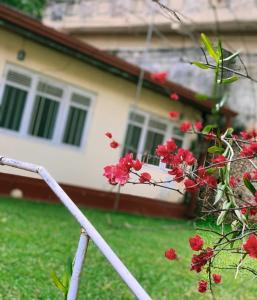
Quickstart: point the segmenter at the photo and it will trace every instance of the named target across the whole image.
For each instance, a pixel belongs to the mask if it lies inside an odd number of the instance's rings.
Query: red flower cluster
[[[201,294],[202,293],[206,292],[208,286],[208,282],[205,280],[200,280],[198,283],[198,290]]]
[[[189,243],[192,250],[197,251],[202,250],[202,249],[204,242],[202,238],[198,235],[194,235],[196,236],[189,238]]]
[[[255,235],[253,234],[251,234],[247,240],[243,245],[244,250],[248,253],[250,257],[255,258],[257,258],[257,240]]]
[[[248,145],[246,145],[242,147],[242,151],[240,153],[241,156],[244,157],[252,157],[257,154],[257,142],[253,141]]]
[[[193,270],[197,272],[197,273],[201,272],[202,269],[206,264],[212,257],[214,253],[212,248],[207,247],[207,248],[203,250],[200,254],[196,255],[195,254],[192,256],[191,267],[191,271]]]
[[[184,177],[183,165],[187,166],[191,166],[195,163],[196,159],[191,152],[182,148],[177,148],[177,146],[174,140],[173,139],[169,139],[165,144],[159,145],[157,147],[156,151],[156,155],[162,158],[161,161],[162,162],[172,167],[172,169],[168,171],[169,174],[175,176],[174,179],[177,183],[183,181]],[[193,180],[189,179],[187,179],[184,184],[187,191],[193,192],[197,189],[197,185]]]
[[[152,73],[151,75],[151,79],[155,81],[160,84],[164,84],[166,82],[168,74],[168,72],[155,72],[157,73]]]
[[[177,257],[176,251],[172,248],[168,249],[165,253],[165,257],[170,260],[174,260],[178,258]]]
[[[142,162],[138,160],[133,160],[133,154],[129,153],[128,153],[123,157],[121,157],[118,164],[114,165],[106,166],[104,169],[104,174],[103,174],[108,180],[110,184],[114,185],[119,184],[123,185],[126,184],[129,179],[129,174],[131,169],[135,169],[133,170],[138,171],[140,170],[142,166]]]
[[[246,140],[251,140],[249,139],[256,138],[257,136],[257,132],[254,130],[248,132],[246,131],[244,131],[240,132],[241,137]]]

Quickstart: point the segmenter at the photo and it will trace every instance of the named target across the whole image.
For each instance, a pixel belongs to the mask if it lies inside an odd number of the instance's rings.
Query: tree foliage
[[[32,0],[34,1],[28,0],[0,0],[0,1],[1,4],[5,4],[15,8],[18,10],[22,11],[32,16],[40,19],[42,16],[42,12],[47,0]]]

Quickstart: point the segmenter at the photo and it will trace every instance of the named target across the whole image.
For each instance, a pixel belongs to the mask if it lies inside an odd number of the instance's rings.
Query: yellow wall
[[[112,132],[116,140],[120,142],[124,140],[129,110],[134,101],[136,89],[136,85],[95,68],[73,58],[23,38],[11,32],[0,29],[0,74],[2,74],[7,63],[15,64],[68,83],[97,94],[93,106],[92,117],[89,127],[87,140],[85,146],[81,149],[74,149],[60,145],[55,145],[50,142],[37,138],[20,137],[16,134],[10,134],[1,129],[0,143],[1,155],[45,166],[58,181],[81,186],[107,190],[111,190],[115,188],[110,186],[102,175],[104,166],[116,162],[120,155],[121,149],[114,150],[109,148],[107,138],[103,135],[107,131]],[[168,98],[147,90],[143,90],[141,99],[138,103],[138,107],[166,118],[168,111],[175,109],[184,113],[186,118],[199,118],[199,112],[189,107],[183,106],[179,103],[173,103]],[[132,186],[121,189],[127,192],[157,198],[161,197],[169,201],[178,201],[178,196],[158,189],[147,189],[143,187]],[[18,49],[24,49],[26,53],[26,58],[22,63],[16,59]],[[156,173],[157,179],[162,176],[156,167],[149,167]],[[14,173],[13,169],[1,167],[2,171]],[[22,171],[17,173],[24,174]]]

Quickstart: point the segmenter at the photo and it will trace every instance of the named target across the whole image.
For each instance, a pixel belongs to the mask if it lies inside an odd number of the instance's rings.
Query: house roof
[[[117,57],[106,53],[92,46],[74,38],[64,33],[59,32],[42,24],[42,23],[35,19],[8,7],[4,5],[0,5],[0,28],[2,27],[12,31],[36,42],[76,58],[96,67],[137,84],[141,70],[140,68]],[[194,107],[204,112],[211,112],[213,104],[211,100],[199,101],[197,98],[197,93],[174,82],[168,81],[164,84],[159,84],[151,79],[151,75],[150,72],[144,71],[144,77],[143,86],[156,92],[162,94],[167,95],[167,90],[174,92],[180,95],[180,101],[186,104]],[[223,114],[227,115],[229,117],[233,117],[237,114],[227,107],[223,107],[221,110]]]

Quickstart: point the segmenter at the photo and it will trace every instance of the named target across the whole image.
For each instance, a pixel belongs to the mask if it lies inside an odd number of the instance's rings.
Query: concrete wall
[[[14,132],[10,133],[3,129],[0,130],[0,147],[2,155],[42,165],[46,167],[59,182],[109,191],[116,189],[107,183],[102,175],[104,166],[116,162],[121,154],[122,148],[114,150],[108,147],[109,142],[103,134],[107,131],[112,132],[116,140],[122,143],[124,140],[129,110],[134,101],[136,89],[136,85],[90,66],[80,61],[35,43],[8,31],[0,29],[0,69],[1,79],[0,84],[3,84],[3,74],[6,64],[12,64],[26,68],[67,84],[73,85],[96,95],[92,110],[92,116],[89,124],[86,143],[81,149],[73,149],[64,145],[57,145],[43,139],[20,135]],[[190,107],[183,106],[179,103],[171,102],[168,97],[164,97],[149,90],[143,89],[141,99],[137,104],[139,108],[167,119],[167,112],[174,109],[183,112],[186,119],[199,119],[199,112]],[[129,186],[121,190],[127,193],[141,195],[146,197],[157,198],[174,202],[181,200],[176,194],[154,188],[148,188],[136,186]],[[166,172],[162,172],[156,167],[146,165],[145,169],[150,169],[157,179],[166,178]],[[23,48],[26,52],[26,57],[24,61],[17,61],[17,52]],[[0,171],[24,175],[24,173],[2,167]]]

